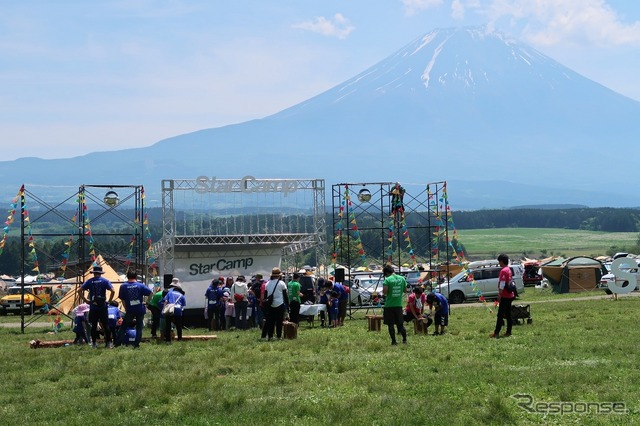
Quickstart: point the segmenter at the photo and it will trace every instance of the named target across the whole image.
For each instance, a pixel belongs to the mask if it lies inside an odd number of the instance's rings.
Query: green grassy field
[[[217,340],[176,342],[170,345],[146,343],[138,350],[126,348],[92,350],[87,345],[31,350],[28,343],[31,339],[73,338],[69,330],[53,335],[50,327],[29,327],[23,335],[18,329],[0,328],[2,387],[0,394],[1,423],[5,424],[104,425],[215,425],[283,424],[308,425],[453,425],[502,424],[515,425],[548,424],[623,425],[640,423],[639,369],[637,313],[640,308],[640,298],[590,299],[584,296],[602,296],[601,292],[580,294],[581,299],[572,301],[543,290],[527,289],[519,303],[530,303],[533,323],[515,326],[512,338],[488,339],[496,320],[489,304],[453,305],[448,333],[443,336],[415,335],[410,329],[408,345],[391,346],[387,331],[369,332],[361,310],[344,327],[334,330],[302,325],[296,340],[261,342],[257,330],[219,332]],[[207,334],[203,329],[193,329],[186,334]],[[612,413],[613,403],[619,403],[620,414]],[[3,322],[17,319],[9,316]]]
[[[458,230],[459,242],[463,244],[469,254],[469,258],[494,258],[501,252],[505,252],[513,258],[517,258],[525,254],[529,257],[539,258],[553,255],[567,257],[582,255],[595,257],[607,254],[607,251],[622,251],[634,246],[638,239],[639,234],[634,232],[609,233],[601,232],[544,228],[503,228],[499,229]]]

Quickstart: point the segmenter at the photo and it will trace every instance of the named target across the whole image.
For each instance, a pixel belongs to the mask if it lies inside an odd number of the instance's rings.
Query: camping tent
[[[554,292],[561,293],[587,291],[596,289],[598,283],[603,275],[608,273],[601,262],[593,258],[580,256],[567,259],[559,258],[546,263],[541,266],[544,276],[551,284]]]
[[[71,310],[78,304],[81,303],[80,298],[81,285],[87,280],[93,276],[92,271],[94,265],[102,266],[104,272],[102,276],[110,281],[113,285],[115,293],[114,299],[117,297],[122,279],[110,265],[99,255],[94,263],[87,269],[83,275],[77,277],[64,280],[63,283],[72,285],[72,289],[68,291],[55,307],[59,311],[68,315]]]

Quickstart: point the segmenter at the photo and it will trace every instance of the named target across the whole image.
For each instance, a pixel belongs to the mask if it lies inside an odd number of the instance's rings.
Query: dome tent
[[[567,259],[559,258],[546,263],[541,266],[544,276],[552,286],[554,292],[562,293],[588,291],[596,289],[601,277],[608,272],[601,262],[593,258],[584,256],[579,256]]]

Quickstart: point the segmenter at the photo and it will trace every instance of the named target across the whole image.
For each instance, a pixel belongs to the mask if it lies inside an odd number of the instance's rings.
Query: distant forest
[[[457,229],[520,228],[555,228],[610,232],[640,232],[640,209],[620,208],[564,208],[552,209],[518,208],[516,209],[468,211],[453,211],[450,223]],[[40,272],[59,271],[60,260],[67,254],[70,262],[78,258],[77,249],[71,250],[65,244],[69,239],[69,221],[65,218],[73,216],[73,212],[63,213],[33,221],[32,226],[41,235],[47,234],[47,237],[37,237],[35,244]],[[21,261],[20,226],[14,222],[9,233],[0,260],[0,274],[19,275],[22,268]],[[119,236],[112,236],[96,242],[98,254],[110,253],[115,257],[126,255],[131,236],[128,228],[123,227]],[[368,253],[384,252],[386,243],[376,231],[367,231],[367,222],[358,222],[362,236],[362,242]],[[159,207],[146,211],[149,226],[148,231],[154,243],[162,237],[162,211]],[[211,229],[193,229],[194,233],[216,232],[216,229],[224,229],[226,222],[239,220],[243,223],[251,218],[218,217],[212,224],[216,226]],[[107,229],[113,230],[123,226],[105,216],[101,221],[93,221],[93,230],[96,234]],[[302,222],[298,214],[283,219],[289,232],[301,232],[297,228]],[[327,229],[327,242],[332,245],[335,241],[332,226],[332,215],[330,211],[326,217]],[[407,214],[407,224],[409,228],[413,226],[426,226],[413,219],[411,214]],[[358,257],[356,247],[349,247],[351,259]],[[423,240],[419,256],[424,256],[428,246]],[[258,219],[265,223],[271,223],[266,215]],[[418,246],[417,236],[411,239]],[[32,212],[32,217],[37,218],[37,212]],[[308,263],[315,263],[315,259],[310,258]],[[328,247],[327,253],[331,252],[332,247]],[[268,233],[270,229],[260,229]],[[250,229],[252,225],[248,224],[246,229]],[[32,266],[26,269],[31,272]]]
[[[556,228],[610,232],[640,232],[640,209],[622,208],[574,208],[545,210],[529,208],[527,209],[489,210],[452,212],[456,229],[520,228]]]

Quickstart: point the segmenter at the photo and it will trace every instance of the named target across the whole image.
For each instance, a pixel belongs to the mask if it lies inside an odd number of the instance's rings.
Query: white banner
[[[244,275],[248,282],[251,276],[260,273],[267,279],[270,275],[272,268],[280,266],[280,249],[275,249],[270,253],[265,254],[265,250],[261,248],[261,254],[251,254],[245,250],[240,254],[235,254],[225,251],[223,255],[218,255],[214,252],[208,253],[206,257],[194,257],[192,253],[175,252],[174,265],[175,269],[174,277],[179,278],[182,287],[186,293],[187,303],[187,309],[204,308],[204,295],[212,280],[221,276],[234,278],[240,275]]]

